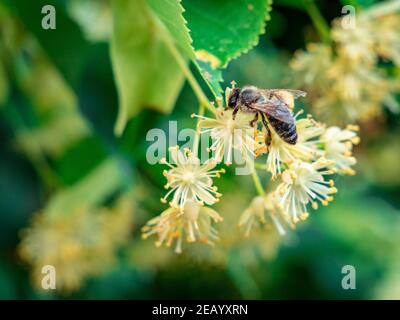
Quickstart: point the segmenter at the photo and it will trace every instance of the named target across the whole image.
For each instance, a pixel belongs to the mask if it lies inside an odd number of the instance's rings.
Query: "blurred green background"
[[[158,201],[163,193],[163,166],[150,166],[145,159],[147,146],[146,133],[152,128],[168,129],[168,120],[178,120],[178,130],[195,126],[190,114],[197,111],[197,102],[189,86],[185,84],[172,113],[168,115],[145,109],[130,121],[122,137],[115,137],[113,130],[118,108],[117,94],[111,65],[107,35],[110,15],[106,1],[54,1],[57,11],[57,31],[43,31],[40,26],[42,15],[26,0],[0,2],[0,138],[0,299],[75,298],[84,299],[214,298],[237,299],[243,298],[270,299],[312,298],[347,299],[400,298],[400,169],[399,116],[387,111],[378,119],[371,119],[361,125],[361,143],[354,151],[358,160],[356,177],[339,177],[335,182],[339,191],[334,203],[316,212],[292,234],[279,241],[260,234],[245,240],[235,225],[241,212],[245,209],[255,192],[250,177],[237,177],[230,172],[217,183],[225,199],[216,207],[226,221],[220,226],[221,240],[214,248],[199,246],[187,247],[183,254],[177,255],[167,248],[155,248],[154,239],[140,240],[140,229],[149,218],[158,215],[165,207]],[[52,203],[63,214],[65,224],[73,224],[74,215],[69,213],[68,204],[89,202],[110,210],[107,214],[118,214],[115,204],[127,197],[131,200],[127,206],[129,217],[121,216],[120,228],[125,235],[113,244],[104,270],[83,275],[73,290],[45,291],[34,285],[33,266],[21,258],[20,247],[23,230],[32,224],[32,217]],[[224,73],[225,85],[233,79],[240,84],[252,84],[264,87],[287,87],[291,80],[288,63],[296,50],[305,48],[307,42],[319,40],[308,13],[296,5],[296,1],[275,1],[267,28],[257,47],[231,63]],[[342,1],[315,1],[327,21],[341,15]],[[341,286],[343,265],[354,265],[357,272],[357,290],[343,290]],[[96,229],[89,223],[87,234],[111,230],[110,223]],[[102,248],[94,252],[93,264],[102,264]],[[98,176],[92,176],[105,162],[112,165]],[[55,195],[65,196],[64,190],[72,190],[65,199],[54,204]],[[76,190],[72,188],[89,176],[93,179]],[[70,263],[66,252],[58,263]],[[38,241],[39,249],[42,241],[52,242],[55,235]]]

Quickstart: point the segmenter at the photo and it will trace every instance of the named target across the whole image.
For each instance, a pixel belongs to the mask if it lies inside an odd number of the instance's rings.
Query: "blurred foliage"
[[[399,2],[389,2],[375,5],[359,13],[356,17],[346,16],[334,19],[330,31],[327,25],[318,23],[325,38],[330,34],[330,38],[322,43],[308,43],[306,51],[297,51],[291,63],[295,75],[296,85],[304,88],[311,93],[309,97],[309,102],[315,112],[323,122],[338,124],[348,122],[363,121],[381,116],[383,107],[387,108],[393,113],[399,113],[400,107],[395,97],[400,87],[400,82],[396,76],[392,77],[393,71],[400,66],[400,53],[397,45],[400,41],[400,16],[394,11]],[[350,23],[354,23],[356,27],[352,28],[346,27]],[[317,15],[314,20],[320,21]]]
[[[315,214],[294,233],[282,238],[272,231],[261,229],[247,239],[237,229],[238,218],[255,193],[250,177],[237,177],[230,168],[218,185],[226,200],[215,207],[224,218],[224,223],[219,225],[220,239],[213,248],[196,243],[190,251],[177,255],[167,248],[156,248],[151,240],[141,240],[140,229],[147,220],[164,210],[159,201],[163,190],[162,166],[153,166],[146,162],[146,132],[153,127],[168,130],[168,120],[177,120],[178,130],[196,125],[189,115],[197,110],[198,100],[184,78],[189,72],[212,99],[232,80],[268,88],[289,86],[294,76],[288,65],[295,51],[322,39],[303,1],[277,0],[270,6],[270,1],[253,0],[239,1],[143,1],[114,0],[110,1],[63,0],[43,1],[5,0],[0,5],[0,197],[0,299],[76,298],[80,299],[163,298],[259,298],[400,299],[400,226],[399,167],[396,162],[400,154],[399,140],[400,116],[384,108],[381,118],[368,118],[361,126],[361,143],[355,150],[359,163],[356,176],[351,179],[341,177],[334,181],[340,192],[334,203]],[[328,24],[341,14],[342,5],[350,4],[363,11],[378,0],[321,1],[314,2]],[[42,264],[55,264],[59,270],[58,290],[53,293],[40,288]],[[57,9],[57,30],[41,29],[41,7],[52,3]],[[341,267],[350,264],[357,269],[357,290],[343,290]],[[395,69],[390,76],[398,81],[400,74]],[[114,136],[115,122],[121,137]]]
[[[116,76],[116,82],[119,89],[120,101],[120,109],[116,127],[116,133],[121,134],[125,126],[127,119],[137,114],[143,106],[152,107],[160,111],[169,112],[173,108],[177,96],[183,84],[183,74],[178,65],[166,42],[170,44],[171,40],[163,39],[166,37],[153,13],[144,0],[137,1],[113,1],[113,29],[111,41],[111,55]]]

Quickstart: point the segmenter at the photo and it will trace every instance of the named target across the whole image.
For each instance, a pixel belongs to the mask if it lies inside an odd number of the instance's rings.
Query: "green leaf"
[[[170,33],[178,47],[191,59],[195,59],[195,54],[192,45],[192,40],[189,34],[189,30],[187,27],[187,23],[183,16],[184,9],[181,5],[181,0],[148,0],[148,2],[152,8],[154,12],[163,23]]]
[[[220,95],[223,91],[221,86],[221,82],[223,81],[221,69],[217,69],[213,68],[210,62],[205,60],[202,60],[198,59],[195,63],[195,64],[199,70],[203,78],[206,82],[213,93],[215,97],[216,96]]]
[[[181,70],[165,41],[165,31],[159,20],[152,11],[145,0],[128,1],[124,0],[114,0],[112,4],[113,20],[113,30],[111,38],[111,55],[120,101],[120,107],[115,132],[120,135],[124,130],[127,120],[137,114],[142,108],[147,107],[163,112],[170,112],[182,87],[184,78]]]
[[[129,118],[135,116],[143,107],[150,107],[159,111],[168,112],[172,109],[183,82],[183,74],[190,72],[185,64],[185,58],[191,59],[215,96],[220,95],[222,91],[221,85],[222,77],[220,68],[225,67],[229,61],[257,44],[259,35],[264,30],[270,2],[263,0],[248,0],[225,2],[208,0],[195,2],[188,0],[184,2],[188,10],[187,15],[194,39],[194,47],[183,15],[184,11],[179,0],[140,0],[136,1],[112,0],[113,32],[111,38],[111,53],[116,81],[120,99],[120,109],[115,129],[117,134],[121,134]]]
[[[229,61],[248,51],[258,43],[259,35],[265,32],[265,20],[269,19],[269,15],[271,0],[234,0],[230,1],[214,0],[184,0],[183,3],[186,10],[185,16],[187,19],[197,56],[203,60],[208,60],[215,70],[218,67],[226,67]]]
[[[187,21],[183,18],[184,9],[181,5],[181,0],[149,0],[149,3],[154,11],[165,26],[179,48],[187,57],[191,59],[205,81],[214,95],[215,96],[219,95],[222,91],[220,84],[222,81],[222,74],[220,70],[213,67],[210,62],[199,55],[196,56],[194,49],[192,45],[192,40],[189,33],[190,31],[187,26]]]

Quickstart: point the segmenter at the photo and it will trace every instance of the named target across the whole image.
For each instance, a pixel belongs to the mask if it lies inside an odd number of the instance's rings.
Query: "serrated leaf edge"
[[[259,31],[255,37],[249,42],[249,46],[245,48],[241,48],[238,52],[232,55],[221,68],[221,69],[225,69],[230,62],[235,59],[236,59],[242,55],[248,53],[250,50],[258,45],[261,34],[262,36],[266,31],[266,27],[267,23],[271,18],[270,13],[272,9],[272,6],[273,0],[266,0],[266,6],[265,15]]]

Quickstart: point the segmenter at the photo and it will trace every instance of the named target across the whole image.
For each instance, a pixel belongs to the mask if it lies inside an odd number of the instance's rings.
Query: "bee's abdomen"
[[[293,145],[297,143],[297,137],[298,139],[295,123],[289,123],[281,121],[278,120],[272,117],[268,117],[268,119],[271,125],[274,129],[277,134],[286,142]]]

